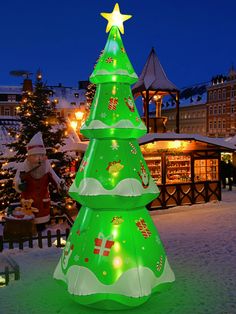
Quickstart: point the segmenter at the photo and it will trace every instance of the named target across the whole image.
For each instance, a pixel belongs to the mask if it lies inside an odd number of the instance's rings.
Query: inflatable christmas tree
[[[168,263],[166,255],[155,226],[145,206],[158,196],[159,191],[149,172],[148,168],[141,153],[137,139],[146,133],[146,129],[140,118],[133,99],[130,85],[137,81],[137,77],[125,51],[120,34],[123,33],[123,22],[132,16],[120,14],[118,3],[112,13],[101,13],[108,21],[107,31],[109,35],[105,48],[97,63],[89,80],[96,85],[96,92],[92,105],[90,115],[81,130],[84,135],[90,138],[90,142],[73,184],[70,189],[70,195],[82,205],[80,212],[72,228],[61,258],[53,276],[64,283],[68,291],[78,303],[93,307],[111,309],[122,309],[137,306],[145,302],[153,292],[161,291],[174,280],[174,275]]]

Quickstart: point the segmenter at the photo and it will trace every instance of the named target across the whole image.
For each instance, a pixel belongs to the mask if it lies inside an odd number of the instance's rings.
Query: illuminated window
[[[215,105],[214,108],[214,115],[218,114],[217,113],[217,105]]]
[[[236,87],[234,87],[231,92],[231,97],[235,97],[236,95]]]
[[[222,99],[226,99],[226,91],[227,90],[223,89],[222,94]]]
[[[216,89],[213,93],[213,100],[217,100],[217,94]]]
[[[180,155],[176,156],[168,155],[166,158],[167,169],[166,170],[166,183],[173,183],[190,182],[191,180],[191,157],[186,155]]]
[[[224,103],[222,106],[222,112],[223,114],[226,113],[226,105]]]
[[[212,92],[209,92],[209,99],[211,102],[212,98]]]
[[[231,105],[230,109],[231,113],[234,113],[235,109],[234,103],[231,103]]]
[[[219,180],[218,169],[218,160],[216,159],[202,159],[200,160],[195,160],[194,163],[194,181],[207,181],[205,180],[212,181]]]
[[[16,100],[16,95],[8,95],[8,102],[15,102]]]
[[[10,116],[10,108],[4,108],[4,115],[6,116]]]

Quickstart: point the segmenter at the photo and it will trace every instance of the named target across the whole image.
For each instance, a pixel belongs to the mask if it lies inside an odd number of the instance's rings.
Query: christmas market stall
[[[236,149],[233,145],[226,142],[222,139],[210,138],[194,134],[179,134],[178,133],[150,133],[141,138],[139,142],[143,154],[151,174],[160,190],[160,196],[149,205],[149,209],[162,208],[167,208],[172,206],[202,203],[217,200],[221,200],[221,183],[220,164],[221,152],[232,152]]]

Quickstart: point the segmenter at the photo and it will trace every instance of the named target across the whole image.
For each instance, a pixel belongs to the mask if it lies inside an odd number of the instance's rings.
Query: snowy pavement
[[[170,290],[159,295],[155,295],[143,306],[133,309],[131,313],[192,314],[210,313],[219,314],[236,314],[236,308],[236,188],[231,192],[223,191],[223,201],[198,205],[179,207],[151,214],[160,234],[161,238],[164,243],[170,264],[176,275],[176,281]],[[10,256],[19,264],[22,278],[18,281],[11,281],[9,286],[0,289],[0,314],[44,314],[105,313],[109,311],[98,311],[83,307],[73,302],[63,288],[52,279],[52,275],[61,254],[61,249],[54,248],[41,249],[5,250],[2,254],[6,256]],[[121,311],[128,314],[131,311]],[[122,313],[119,310],[113,313]]]

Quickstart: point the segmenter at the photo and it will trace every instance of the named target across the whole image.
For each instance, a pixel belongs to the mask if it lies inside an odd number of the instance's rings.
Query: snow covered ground
[[[223,191],[223,201],[192,206],[178,207],[156,213],[152,213],[152,217],[159,231],[167,252],[170,263],[176,275],[176,281],[170,290],[159,295],[155,295],[143,306],[133,309],[132,313],[191,314],[211,313],[218,314],[236,314],[236,188],[231,192]],[[3,251],[3,255],[12,257],[20,266],[21,276],[20,281],[11,281],[8,287],[0,288],[0,314],[52,314],[57,313],[61,314],[88,313],[109,313],[105,311],[98,311],[83,307],[73,302],[63,288],[52,279],[53,272],[61,254],[61,249],[53,248],[40,249],[8,250]],[[132,311],[122,311],[122,313],[128,313]],[[121,313],[120,310],[114,313]]]

